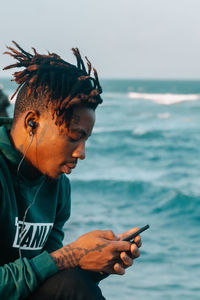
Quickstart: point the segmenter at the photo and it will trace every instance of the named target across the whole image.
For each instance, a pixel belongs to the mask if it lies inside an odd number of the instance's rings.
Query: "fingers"
[[[131,244],[130,253],[131,251],[132,258],[138,258],[140,255],[140,251],[137,246],[136,244]]]
[[[129,267],[133,265],[133,259],[129,256],[128,256],[126,252],[121,252],[120,255],[120,257],[122,261],[125,268]]]
[[[120,262],[116,262],[113,267],[113,270],[115,274],[121,275],[125,274],[125,269],[133,265],[133,259],[138,257],[140,256],[140,252],[138,248],[134,243],[132,246],[131,244],[131,253],[132,257],[131,257],[125,252],[124,251],[120,253],[121,264]]]
[[[137,227],[134,228],[129,230],[119,235],[121,240],[122,240],[127,237],[139,230],[139,228]],[[142,244],[141,239],[139,234],[134,240],[134,241],[137,245],[139,248],[140,248]]]
[[[123,239],[134,233],[140,229],[138,227],[134,227],[136,228],[133,228],[119,235],[121,240],[122,239]]]
[[[115,273],[116,274],[120,275],[124,275],[125,273],[125,268],[122,267],[119,263],[115,263],[113,267],[113,269]]]
[[[132,244],[134,245],[131,245],[131,252],[132,258],[125,252],[124,251],[120,253],[120,258],[122,262],[120,263],[118,263],[118,262],[114,264],[113,269],[116,274],[121,275],[125,274],[125,269],[133,265],[133,259],[138,257],[140,256],[140,252],[136,244]]]
[[[134,242],[137,246],[139,249],[142,245],[142,243],[141,238],[142,237],[138,236],[134,239]]]
[[[131,245],[130,242],[124,241],[113,241],[112,244],[113,250],[117,252],[128,251],[132,250],[131,249]]]

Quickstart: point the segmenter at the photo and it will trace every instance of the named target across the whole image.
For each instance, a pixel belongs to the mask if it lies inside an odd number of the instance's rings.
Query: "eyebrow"
[[[89,136],[88,137],[92,135],[88,135],[87,132],[85,130],[77,128],[74,128],[73,130],[73,128],[69,130],[73,133],[77,133],[81,134],[81,136],[86,137]]]

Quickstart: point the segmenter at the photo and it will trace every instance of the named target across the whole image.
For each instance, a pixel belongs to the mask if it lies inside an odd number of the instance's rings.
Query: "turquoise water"
[[[96,125],[92,137],[88,140],[86,160],[80,163],[70,176],[72,185],[72,217],[65,227],[66,233],[65,242],[71,241],[83,233],[96,229],[111,229],[118,234],[132,227],[150,224],[151,228],[142,234],[143,242],[140,258],[136,260],[132,268],[128,269],[124,276],[111,276],[101,283],[103,293],[108,299],[115,300],[123,299],[127,300],[136,299],[146,300],[163,299],[200,299],[200,167],[200,81],[110,80],[104,80],[102,84],[104,89],[104,103],[98,108]],[[4,89],[10,94],[14,87],[5,79],[0,81],[4,85]]]

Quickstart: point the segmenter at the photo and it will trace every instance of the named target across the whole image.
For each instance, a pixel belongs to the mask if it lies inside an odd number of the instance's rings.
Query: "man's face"
[[[72,169],[76,166],[78,159],[84,160],[85,156],[85,144],[89,136],[91,135],[95,121],[95,111],[91,109],[87,108],[74,108],[73,116],[66,134],[66,133],[59,134],[59,127],[55,125],[55,120],[52,120],[51,112],[40,118],[39,124],[35,138],[36,140],[32,147],[34,155],[31,160],[32,164],[42,173],[52,178],[57,178],[63,173],[70,174]]]

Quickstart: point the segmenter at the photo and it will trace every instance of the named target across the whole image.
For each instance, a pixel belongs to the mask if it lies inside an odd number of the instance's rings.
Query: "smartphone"
[[[125,238],[124,240],[123,238],[123,241],[127,241],[134,242],[134,238],[144,231],[148,229],[150,227],[148,224],[146,225],[145,226],[140,228],[139,230]]]
[[[125,241],[130,241],[132,243],[134,242],[134,238],[144,231],[148,229],[150,227],[148,224],[146,225],[143,227],[142,227],[137,231],[131,235],[130,235],[124,239],[122,240]],[[102,272],[98,272],[100,273],[95,273],[97,278],[97,281],[99,281],[109,276],[109,274]]]

